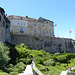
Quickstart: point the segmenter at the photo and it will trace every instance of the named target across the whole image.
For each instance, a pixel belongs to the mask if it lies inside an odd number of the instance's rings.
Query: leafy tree
[[[5,44],[0,42],[0,68],[1,68],[7,64],[10,59],[8,53],[9,55],[9,49]]]

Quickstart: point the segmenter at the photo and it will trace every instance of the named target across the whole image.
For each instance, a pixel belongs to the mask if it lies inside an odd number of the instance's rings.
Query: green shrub
[[[75,69],[74,69],[70,72],[75,72]],[[75,75],[75,73],[70,74],[73,75]]]
[[[3,70],[0,70],[0,72],[3,72]]]
[[[62,63],[63,62],[68,62],[69,59],[70,61],[70,59],[75,57],[75,54],[71,53],[67,53],[69,54],[66,54],[55,57],[55,61],[56,60]]]
[[[60,56],[58,56],[56,57],[57,61],[62,62],[60,63],[64,62],[67,62],[67,60],[66,56],[62,55]]]
[[[15,72],[16,72],[20,73],[25,70],[26,67],[24,63],[22,62],[19,63],[18,62],[16,66],[15,64],[14,71]]]
[[[7,69],[6,67],[7,72],[10,72],[8,73],[12,72],[16,72],[20,73],[25,70],[26,67],[24,63],[22,62],[18,63],[16,64],[18,65],[13,66],[11,63],[8,67]]]
[[[55,66],[55,61],[53,59],[49,59],[44,62],[42,63],[46,66],[50,66],[49,65]]]
[[[61,55],[61,54],[57,52],[56,54],[55,52],[53,56],[57,56]]]
[[[36,59],[36,64],[43,64],[43,60],[40,58],[38,59]]]
[[[0,72],[0,75],[9,75],[9,74],[4,72]]]
[[[20,60],[19,58],[19,62],[22,62],[27,65],[32,63],[32,59],[21,58]]]
[[[53,58],[54,59],[56,60],[56,57],[61,55],[59,54],[61,53],[54,53]]]
[[[9,75],[18,75],[18,72],[10,72]]]
[[[10,59],[8,55],[9,53],[9,47],[5,45],[5,44],[0,42],[0,68],[5,66],[3,65],[5,64],[6,65],[9,61]]]
[[[69,61],[71,58],[75,58],[75,54],[73,53],[67,53],[69,54],[65,54],[66,57]]]
[[[41,72],[42,71],[49,71],[49,69],[47,67],[40,64],[38,64],[38,66]]]

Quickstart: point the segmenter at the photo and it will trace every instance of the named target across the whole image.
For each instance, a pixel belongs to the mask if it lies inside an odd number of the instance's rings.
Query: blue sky
[[[0,7],[4,8],[6,13],[8,14],[6,15],[14,15],[25,16],[29,16],[29,17],[38,19],[39,17],[43,17],[50,20],[54,22],[54,24],[58,24],[57,25],[54,29],[55,35],[56,37],[69,38],[75,39],[75,0],[0,0]],[[73,33],[69,33],[70,29],[72,32]]]

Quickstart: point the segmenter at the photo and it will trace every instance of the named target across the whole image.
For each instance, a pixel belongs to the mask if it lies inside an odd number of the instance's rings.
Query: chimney
[[[7,15],[8,14],[4,15],[7,16]]]
[[[28,18],[28,16],[25,17]]]

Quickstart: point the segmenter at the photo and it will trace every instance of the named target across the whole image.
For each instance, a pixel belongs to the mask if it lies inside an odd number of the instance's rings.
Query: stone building
[[[33,35],[41,37],[39,36],[45,36],[54,37],[54,25],[53,27],[54,22],[43,18],[41,16],[38,20],[36,19],[27,17],[29,16],[24,17],[20,16],[11,15],[6,17],[10,20],[10,32],[14,34],[22,34]]]
[[[7,40],[7,36],[9,40],[8,34],[9,35],[10,35],[9,30],[10,30],[9,23],[10,25],[10,21],[5,17],[5,13],[4,9],[0,7],[0,42],[6,42]]]
[[[75,46],[72,39],[64,38],[58,38],[54,37],[54,22],[41,17],[37,20],[38,19],[30,18],[27,16],[25,17],[12,15],[8,16],[5,16],[5,12],[3,8],[0,7],[0,42],[7,42],[11,43],[15,45],[17,45],[21,43],[23,43],[30,48],[40,50],[40,49],[44,49],[46,51],[51,52],[49,53],[62,52],[66,51],[71,52],[75,52]]]
[[[45,49],[43,50],[47,51],[51,53],[60,52],[69,51],[67,52],[72,52],[74,51],[74,47],[72,41],[73,41],[72,39],[64,38],[58,38],[54,37],[54,27],[53,23],[55,23],[51,21],[43,18],[41,16],[38,20],[36,19],[27,17],[29,16],[24,17],[12,15],[6,17],[10,20],[10,30],[11,34],[10,39],[11,40],[10,43],[17,45],[21,43],[23,43],[30,48],[39,50],[41,49]]]

